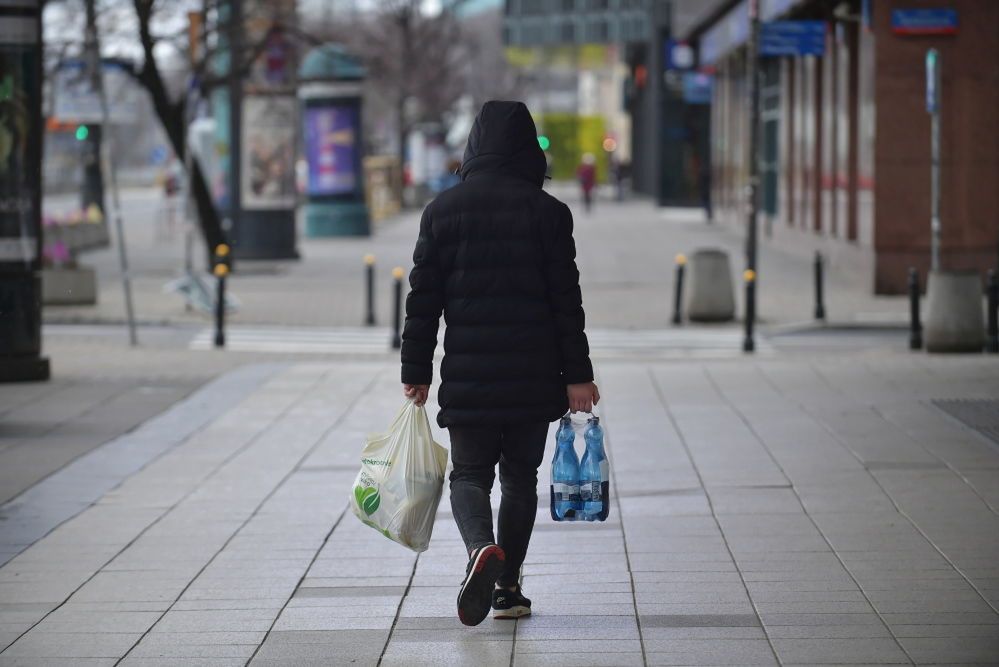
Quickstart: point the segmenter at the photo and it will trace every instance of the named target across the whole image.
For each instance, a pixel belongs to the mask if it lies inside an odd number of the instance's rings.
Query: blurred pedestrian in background
[[[157,235],[160,238],[173,238],[175,232],[183,198],[182,186],[185,175],[183,164],[172,154],[158,177],[163,190],[163,202],[160,217],[160,223]]]
[[[580,184],[586,211],[589,212],[592,207],[593,190],[596,183],[596,177],[595,156],[591,153],[585,153],[582,158],[582,162],[577,170],[577,178]]]

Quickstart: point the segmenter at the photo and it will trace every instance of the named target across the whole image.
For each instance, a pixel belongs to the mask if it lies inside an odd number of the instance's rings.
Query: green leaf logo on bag
[[[380,497],[377,491],[374,487],[367,487],[357,486],[354,490],[354,495],[358,506],[369,516],[378,510],[380,502]]]

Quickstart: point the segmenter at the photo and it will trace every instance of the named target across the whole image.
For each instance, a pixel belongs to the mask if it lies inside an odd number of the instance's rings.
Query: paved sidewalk
[[[733,278],[737,282],[744,266],[744,239],[733,227],[706,223],[699,209],[656,209],[649,201],[599,201],[592,215],[584,213],[574,189],[556,183],[550,187],[573,208],[579,264],[588,325],[610,329],[662,329],[670,326],[674,279],[674,256],[704,247],[720,247],[732,258]],[[409,212],[380,225],[371,238],[299,239],[300,261],[241,261],[229,285],[242,304],[231,320],[237,324],[321,327],[357,327],[364,322],[364,254],[374,253],[378,261],[376,307],[380,325],[390,323],[392,299],[391,270],[395,265],[409,269],[419,221],[419,211]],[[181,297],[163,292],[163,285],[176,276],[182,264],[182,236],[163,237],[155,224],[158,194],[131,190],[126,197],[125,213],[137,317],[147,323],[207,324],[206,316],[185,312]],[[813,322],[814,290],[811,254],[789,254],[761,239],[759,270],[759,317],[764,324],[784,325]],[[908,311],[904,297],[873,297],[866,276],[850,263],[839,263],[834,259],[827,270],[826,307],[830,324],[905,324]],[[101,289],[97,307],[46,307],[46,322],[123,322],[125,313],[115,248],[84,255],[83,263],[97,267]],[[802,249],[824,247],[822,239],[802,236]],[[736,297],[741,304],[741,286]]]
[[[547,518],[547,462],[541,473],[538,529],[523,576],[536,616],[513,623],[488,620],[475,629],[462,628],[454,616],[454,599],[464,566],[460,541],[444,501],[430,550],[419,557],[384,539],[345,510],[365,432],[386,426],[400,404],[396,364],[391,360],[306,362],[244,367],[191,396],[142,428],[84,455],[62,472],[62,484],[36,485],[29,502],[9,503],[0,512],[43,534],[0,569],[0,665],[341,665],[608,665],[999,664],[999,444],[953,419],[931,403],[936,399],[999,398],[999,368],[992,358],[842,355],[812,361],[780,357],[706,362],[598,362],[616,501],[606,524],[561,525]],[[131,464],[108,467],[125,451]],[[54,511],[76,503],[70,519]],[[109,489],[88,501],[98,483]],[[171,425],[198,424],[185,434]]]

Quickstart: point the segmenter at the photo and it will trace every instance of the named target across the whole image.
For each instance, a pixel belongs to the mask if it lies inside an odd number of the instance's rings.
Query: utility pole
[[[241,194],[242,177],[241,173],[242,149],[242,112],[243,90],[241,73],[244,54],[244,47],[243,43],[244,31],[242,0],[229,0],[226,33],[229,55],[229,69],[227,82],[229,107],[229,154],[228,211],[222,222],[222,243],[228,245],[231,230],[236,229],[236,240],[238,244],[238,219],[241,214],[242,201]],[[210,254],[214,250],[209,248]]]
[[[116,176],[116,160],[115,151],[108,151],[108,158],[119,260],[130,344],[135,347],[138,343],[129,267],[118,186]],[[87,14],[86,39],[88,46],[88,66],[93,83],[93,87],[99,99],[102,117],[101,125],[106,128],[110,128],[110,112],[103,77],[99,40],[96,22],[96,0],[86,0],[85,5]],[[101,155],[97,154],[97,162],[101,163]]]
[[[399,159],[400,169],[404,169],[407,135],[407,127],[406,114],[410,88],[408,78],[412,48],[413,6],[407,3],[400,10],[398,17],[400,32],[400,58],[398,75],[399,95],[397,104],[398,124],[397,129],[399,141]]]
[[[748,74],[750,93],[749,162],[749,181],[747,190],[749,199],[746,250],[747,259],[744,277],[746,296],[744,352],[751,352],[755,350],[754,329],[756,314],[757,251],[758,234],[757,223],[759,192],[759,135],[760,113],[759,58],[759,36],[760,32],[759,11],[759,0],[749,0],[748,6],[750,25],[750,32],[748,46]]]

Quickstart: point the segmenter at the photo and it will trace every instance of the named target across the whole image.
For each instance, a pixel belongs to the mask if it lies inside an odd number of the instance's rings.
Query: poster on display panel
[[[294,96],[282,95],[248,95],[243,99],[242,120],[242,156],[241,173],[242,189],[241,196],[243,208],[250,210],[281,209],[295,208],[296,200],[295,173],[295,155],[297,112],[297,101]]]
[[[348,195],[354,193],[358,184],[357,161],[358,110],[356,106],[327,104],[319,106],[310,106],[305,109],[305,143],[308,166],[308,194],[313,197]]]

